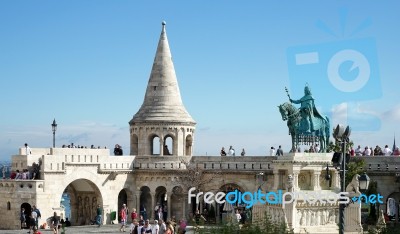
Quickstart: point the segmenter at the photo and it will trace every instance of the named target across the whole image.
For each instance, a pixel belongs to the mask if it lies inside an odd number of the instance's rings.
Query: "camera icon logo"
[[[302,90],[297,87],[303,87],[306,83],[310,84],[314,97],[317,97],[318,103],[315,103],[322,108],[325,113],[337,105],[346,102],[358,102],[379,99],[382,95],[376,46],[375,40],[371,38],[360,39],[341,41],[319,44],[300,46],[295,46],[287,48],[287,57],[290,85],[292,88],[293,92],[298,92]],[[366,124],[359,123],[363,121],[358,119],[355,110],[348,110],[348,117],[347,121],[350,126],[352,121],[355,121],[357,128],[352,130],[370,131],[380,127],[380,120],[374,116],[364,116],[368,113],[362,115]],[[300,93],[294,93],[297,96],[303,95]]]

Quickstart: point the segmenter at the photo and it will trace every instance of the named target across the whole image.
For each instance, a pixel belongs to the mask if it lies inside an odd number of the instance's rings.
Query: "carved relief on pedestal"
[[[302,190],[306,190],[310,189],[311,185],[310,175],[308,171],[303,171],[305,172],[301,172],[298,177],[298,184],[300,189]]]
[[[326,172],[322,171],[319,177],[320,186],[322,190],[326,190],[330,189],[330,184],[332,180],[332,176],[333,177],[331,174],[330,180],[326,180]]]
[[[296,223],[301,227],[313,226],[336,225],[336,215],[337,208],[333,206],[331,206],[324,204],[319,204],[312,206],[311,207],[308,203],[303,205],[297,206],[297,212]]]

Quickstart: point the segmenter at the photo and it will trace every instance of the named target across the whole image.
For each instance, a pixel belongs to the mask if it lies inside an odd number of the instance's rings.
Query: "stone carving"
[[[294,186],[293,177],[292,175],[288,175],[287,184],[287,191],[289,192],[293,192],[294,190]]]
[[[354,175],[352,180],[348,186],[346,188],[346,192],[349,192],[349,196],[352,197],[356,196],[360,196],[361,194],[359,190],[359,179],[358,181],[359,175],[357,174],[355,175]]]

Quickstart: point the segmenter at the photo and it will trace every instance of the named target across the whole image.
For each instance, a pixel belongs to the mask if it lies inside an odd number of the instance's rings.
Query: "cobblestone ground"
[[[115,224],[116,225],[105,225],[100,227],[100,228],[96,226],[73,226],[66,228],[66,234],[78,234],[99,233],[121,233],[119,234],[125,233],[129,233],[128,230],[130,229],[125,229],[128,231],[124,232],[120,232],[119,230],[120,226]],[[24,229],[22,230],[0,230],[0,234],[27,234],[28,230]],[[45,230],[42,229],[39,231],[43,234],[51,234],[54,232],[53,231],[49,229],[45,229]],[[193,232],[189,231],[188,230],[187,234],[193,234]],[[190,227],[187,228],[190,229]],[[58,233],[61,234],[61,232]]]

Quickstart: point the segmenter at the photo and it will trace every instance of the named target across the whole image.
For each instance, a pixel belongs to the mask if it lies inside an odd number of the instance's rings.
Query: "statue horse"
[[[325,117],[315,116],[313,118],[314,122],[314,126],[313,130],[309,133],[305,132],[300,128],[300,124],[302,120],[300,112],[296,107],[289,102],[285,102],[284,104],[278,106],[283,121],[287,121],[287,125],[289,129],[289,133],[292,139],[292,147],[290,152],[296,152],[297,148],[301,143],[313,145],[316,142],[318,142],[320,146],[319,152],[326,152],[327,146],[329,145],[330,127],[329,119],[326,115]]]

